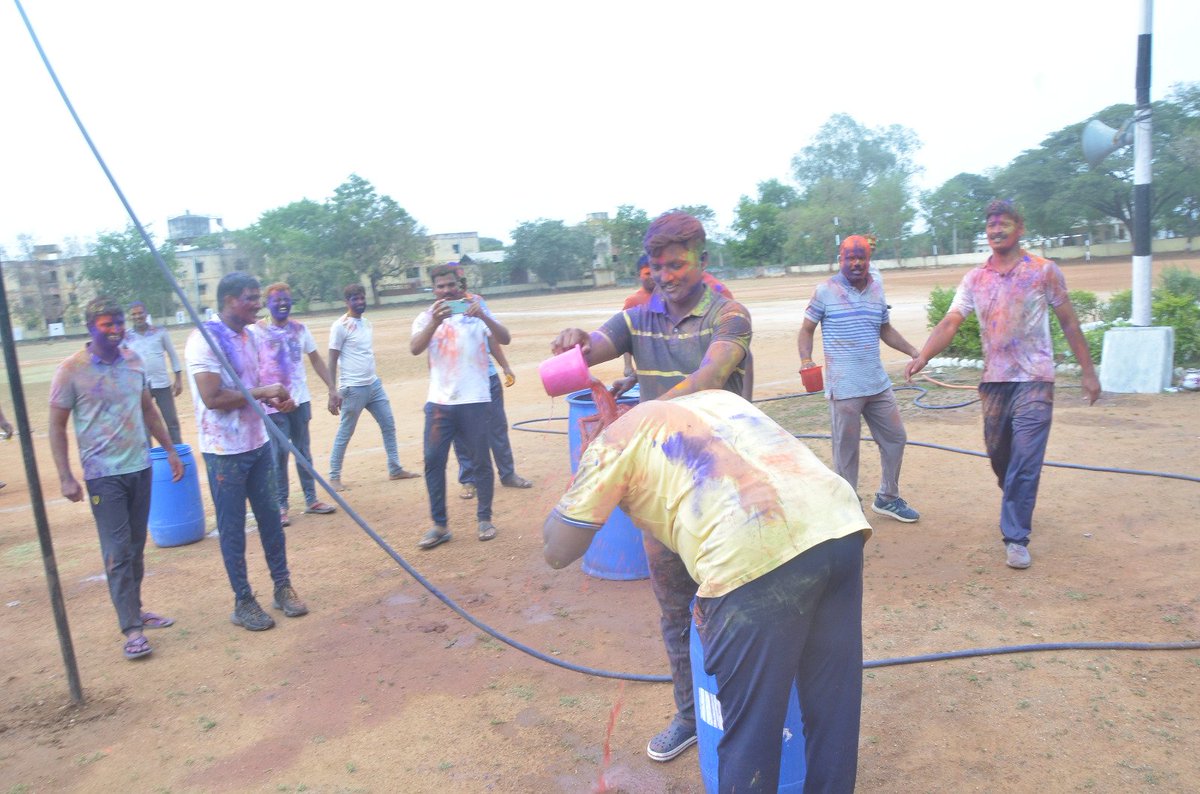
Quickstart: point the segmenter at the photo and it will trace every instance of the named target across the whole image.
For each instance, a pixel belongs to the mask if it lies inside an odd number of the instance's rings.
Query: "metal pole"
[[[4,265],[0,264],[0,333],[13,403],[14,417],[20,437],[29,493],[37,530],[56,628],[58,635],[72,701],[78,705],[84,701],[80,677],[74,652],[44,504],[33,445],[31,426],[28,416],[12,332],[2,271]]]
[[[1136,102],[1134,134],[1133,254],[1132,263],[1132,324],[1136,326],[1151,326],[1152,261],[1150,228],[1151,168],[1152,153],[1150,88],[1153,0],[1143,0],[1137,49],[1136,86]]]

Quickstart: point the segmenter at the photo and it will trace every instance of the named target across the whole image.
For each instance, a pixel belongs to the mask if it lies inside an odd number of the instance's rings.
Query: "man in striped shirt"
[[[881,483],[871,506],[874,512],[905,522],[916,522],[920,515],[899,495],[899,476],[907,437],[891,384],[880,359],[880,341],[914,358],[920,353],[890,324],[889,309],[880,283],[870,274],[870,243],[864,236],[851,235],[842,242],[839,254],[840,272],[817,287],[806,310],[797,342],[802,368],[813,367],[812,352],[816,327],[821,323],[825,368],[825,393],[830,405],[832,446],[834,470],[857,491],[861,424],[864,417],[881,452]]]
[[[741,395],[751,339],[751,318],[745,307],[714,292],[703,279],[707,259],[705,230],[697,218],[679,211],[664,214],[651,223],[643,240],[656,287],[648,302],[613,315],[599,330],[589,333],[577,328],[566,329],[554,340],[551,351],[558,354],[578,344],[589,366],[631,353],[636,366],[641,401],[666,400],[709,389],[722,389]],[[670,761],[697,741],[689,644],[690,606],[698,587],[678,554],[648,534],[643,539],[653,590],[661,608],[661,627],[671,669],[677,713],[666,728],[648,742],[647,755],[655,761]]]

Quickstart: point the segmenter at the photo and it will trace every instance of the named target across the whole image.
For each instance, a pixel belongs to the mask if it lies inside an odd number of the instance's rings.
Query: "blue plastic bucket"
[[[693,619],[690,634],[690,655],[693,678],[699,759],[702,778],[707,793],[714,794],[718,791],[718,764],[717,745],[724,732],[716,679],[705,672],[703,648]],[[782,749],[778,792],[803,793],[806,769],[803,726],[797,693],[793,683],[789,696],[789,704],[782,737]]]
[[[616,507],[596,535],[582,560],[581,571],[596,578],[612,580],[633,580],[649,578],[649,570],[642,542],[642,533],[620,509]],[[571,473],[576,473],[581,453],[581,436],[579,421],[584,417],[596,414],[597,410],[590,390],[581,390],[567,396],[569,411],[569,442]],[[638,399],[635,393],[625,395],[618,399],[618,404],[637,405]]]
[[[201,540],[205,533],[205,518],[196,465],[189,445],[179,444],[174,447],[184,466],[184,475],[179,482],[173,482],[166,449],[155,447],[150,450],[152,469],[152,489],[148,528],[152,540],[158,547],[168,547],[188,544]]]

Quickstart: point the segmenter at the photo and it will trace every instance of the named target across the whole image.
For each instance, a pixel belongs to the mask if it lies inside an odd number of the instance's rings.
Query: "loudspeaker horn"
[[[1120,129],[1114,129],[1098,120],[1091,120],[1085,126],[1082,133],[1082,146],[1085,159],[1091,168],[1095,168],[1110,154],[1120,148],[1132,144],[1133,140],[1133,131],[1129,122],[1124,123]]]

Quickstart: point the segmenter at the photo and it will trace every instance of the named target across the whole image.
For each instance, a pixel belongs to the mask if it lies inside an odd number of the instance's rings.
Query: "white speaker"
[[[1093,119],[1086,124],[1082,133],[1082,146],[1085,159],[1091,168],[1095,168],[1110,154],[1120,148],[1132,144],[1133,140],[1133,130],[1128,121],[1119,129],[1114,129],[1100,121]]]

